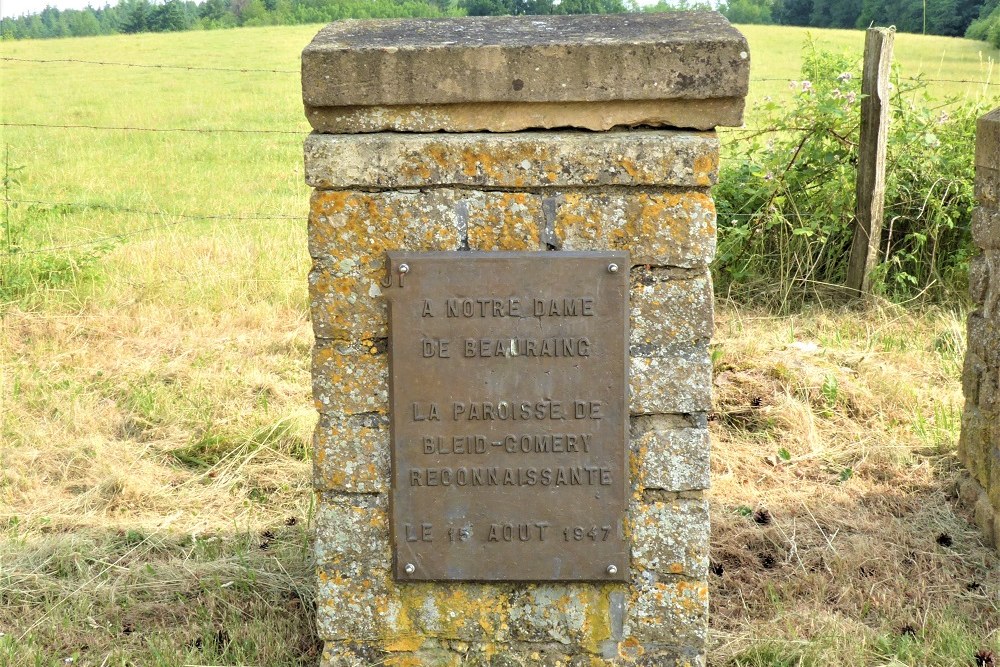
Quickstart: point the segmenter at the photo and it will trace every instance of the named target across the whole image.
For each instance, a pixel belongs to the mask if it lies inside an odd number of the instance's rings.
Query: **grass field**
[[[310,434],[314,419],[307,376],[311,335],[307,319],[305,217],[308,194],[301,171],[301,141],[307,131],[299,103],[298,53],[318,27],[306,26],[1,44],[4,58],[71,59],[168,65],[179,69],[1,61],[2,122],[192,130],[249,129],[283,133],[167,132],[2,126],[6,236],[0,240],[0,513],[0,665],[79,665],[312,665],[319,655],[312,629]],[[964,350],[962,313],[939,310],[911,312],[881,303],[856,311],[812,311],[781,320],[728,302],[718,312],[713,470],[713,665],[972,665],[978,650],[1000,652],[1000,564],[953,505],[954,445],[960,422],[959,368]],[[904,76],[1000,81],[989,63],[1000,55],[977,42],[900,35],[896,51]],[[783,94],[796,73],[805,30],[750,27],[754,79],[751,98]],[[815,30],[818,44],[860,53],[861,33]],[[966,83],[934,83],[934,94],[996,95],[1000,88]],[[276,69],[281,72],[188,70],[183,67]]]

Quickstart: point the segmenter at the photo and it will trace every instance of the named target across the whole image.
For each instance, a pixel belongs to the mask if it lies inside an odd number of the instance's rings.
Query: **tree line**
[[[764,23],[825,28],[866,28],[871,25],[894,26],[901,32],[920,33],[948,36],[962,36],[989,41],[1000,49],[1000,0],[839,0],[835,2],[828,0],[730,0],[720,10],[734,23]]]
[[[321,23],[348,18],[387,18],[480,15],[562,14],[619,13],[635,9],[634,5],[626,6],[625,0],[485,0],[208,0],[199,3],[189,0],[166,0],[159,2],[144,0],[123,0],[118,4],[80,10],[64,10],[48,7],[39,13],[2,19],[0,35],[3,39],[28,39],[228,28],[242,26],[287,25]]]
[[[162,32],[251,26],[320,23],[349,18],[434,17],[468,15],[514,15],[593,14],[670,11],[713,8],[708,2],[683,0],[660,0],[656,5],[639,6],[635,0],[205,0],[198,2],[191,0],[123,0],[118,4],[80,10],[60,10],[50,6],[35,14],[3,19],[0,23],[0,36],[4,39],[46,38],[148,32]],[[864,28],[871,24],[896,26],[899,31],[975,38],[989,41],[1000,49],[1000,0],[785,0],[724,0],[716,7],[733,23],[764,23],[831,28]]]

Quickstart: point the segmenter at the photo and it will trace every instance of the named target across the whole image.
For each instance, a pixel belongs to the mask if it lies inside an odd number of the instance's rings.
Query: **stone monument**
[[[1000,239],[1000,108],[979,119],[977,126],[976,168],[976,194],[979,206],[974,213],[972,227],[973,241],[983,252],[972,261],[970,268],[970,294],[976,306],[968,320],[968,348],[962,377],[965,402],[958,456],[968,472],[960,485],[960,499],[974,513],[975,521],[985,534],[987,542],[1000,548],[1000,386]]]
[[[318,628],[325,645],[322,665],[704,665],[708,616],[709,462],[707,419],[710,404],[713,297],[708,266],[715,249],[715,211],[710,191],[718,173],[717,125],[740,125],[749,72],[748,43],[720,14],[707,12],[604,16],[495,17],[338,22],[323,29],[302,54],[302,85],[306,114],[315,131],[305,144],[306,180],[314,188],[309,223],[311,310],[316,339],[313,360],[314,397],[320,416],[314,445],[317,510]]]

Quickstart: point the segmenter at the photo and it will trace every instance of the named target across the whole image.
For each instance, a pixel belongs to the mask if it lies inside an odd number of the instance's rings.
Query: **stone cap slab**
[[[740,123],[749,79],[749,49],[745,38],[717,12],[676,12],[595,16],[471,17],[444,19],[406,19],[336,22],[321,30],[302,53],[302,88],[306,114],[316,130],[329,132],[517,130],[533,127],[585,127],[589,129],[645,124],[703,129]],[[593,117],[602,104],[617,104],[599,119]],[[476,105],[472,114],[461,112],[464,105]],[[694,104],[696,112],[679,111]]]
[[[979,118],[977,124],[976,166],[994,169],[1000,169],[1000,108],[998,108]]]

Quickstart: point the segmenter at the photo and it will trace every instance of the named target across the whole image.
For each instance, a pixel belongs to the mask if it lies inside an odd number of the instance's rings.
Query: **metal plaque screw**
[[[404,274],[408,273],[410,269],[409,265],[405,263],[402,263],[398,268],[399,273]]]
[[[607,566],[606,570],[609,575],[613,575],[617,574],[618,570],[617,566],[613,564]]]
[[[409,574],[413,574],[414,573],[416,569],[415,565],[411,563],[407,563],[404,567],[404,569],[405,573]]]
[[[608,271],[613,274],[618,272],[619,268],[618,264],[612,263],[608,265]]]

